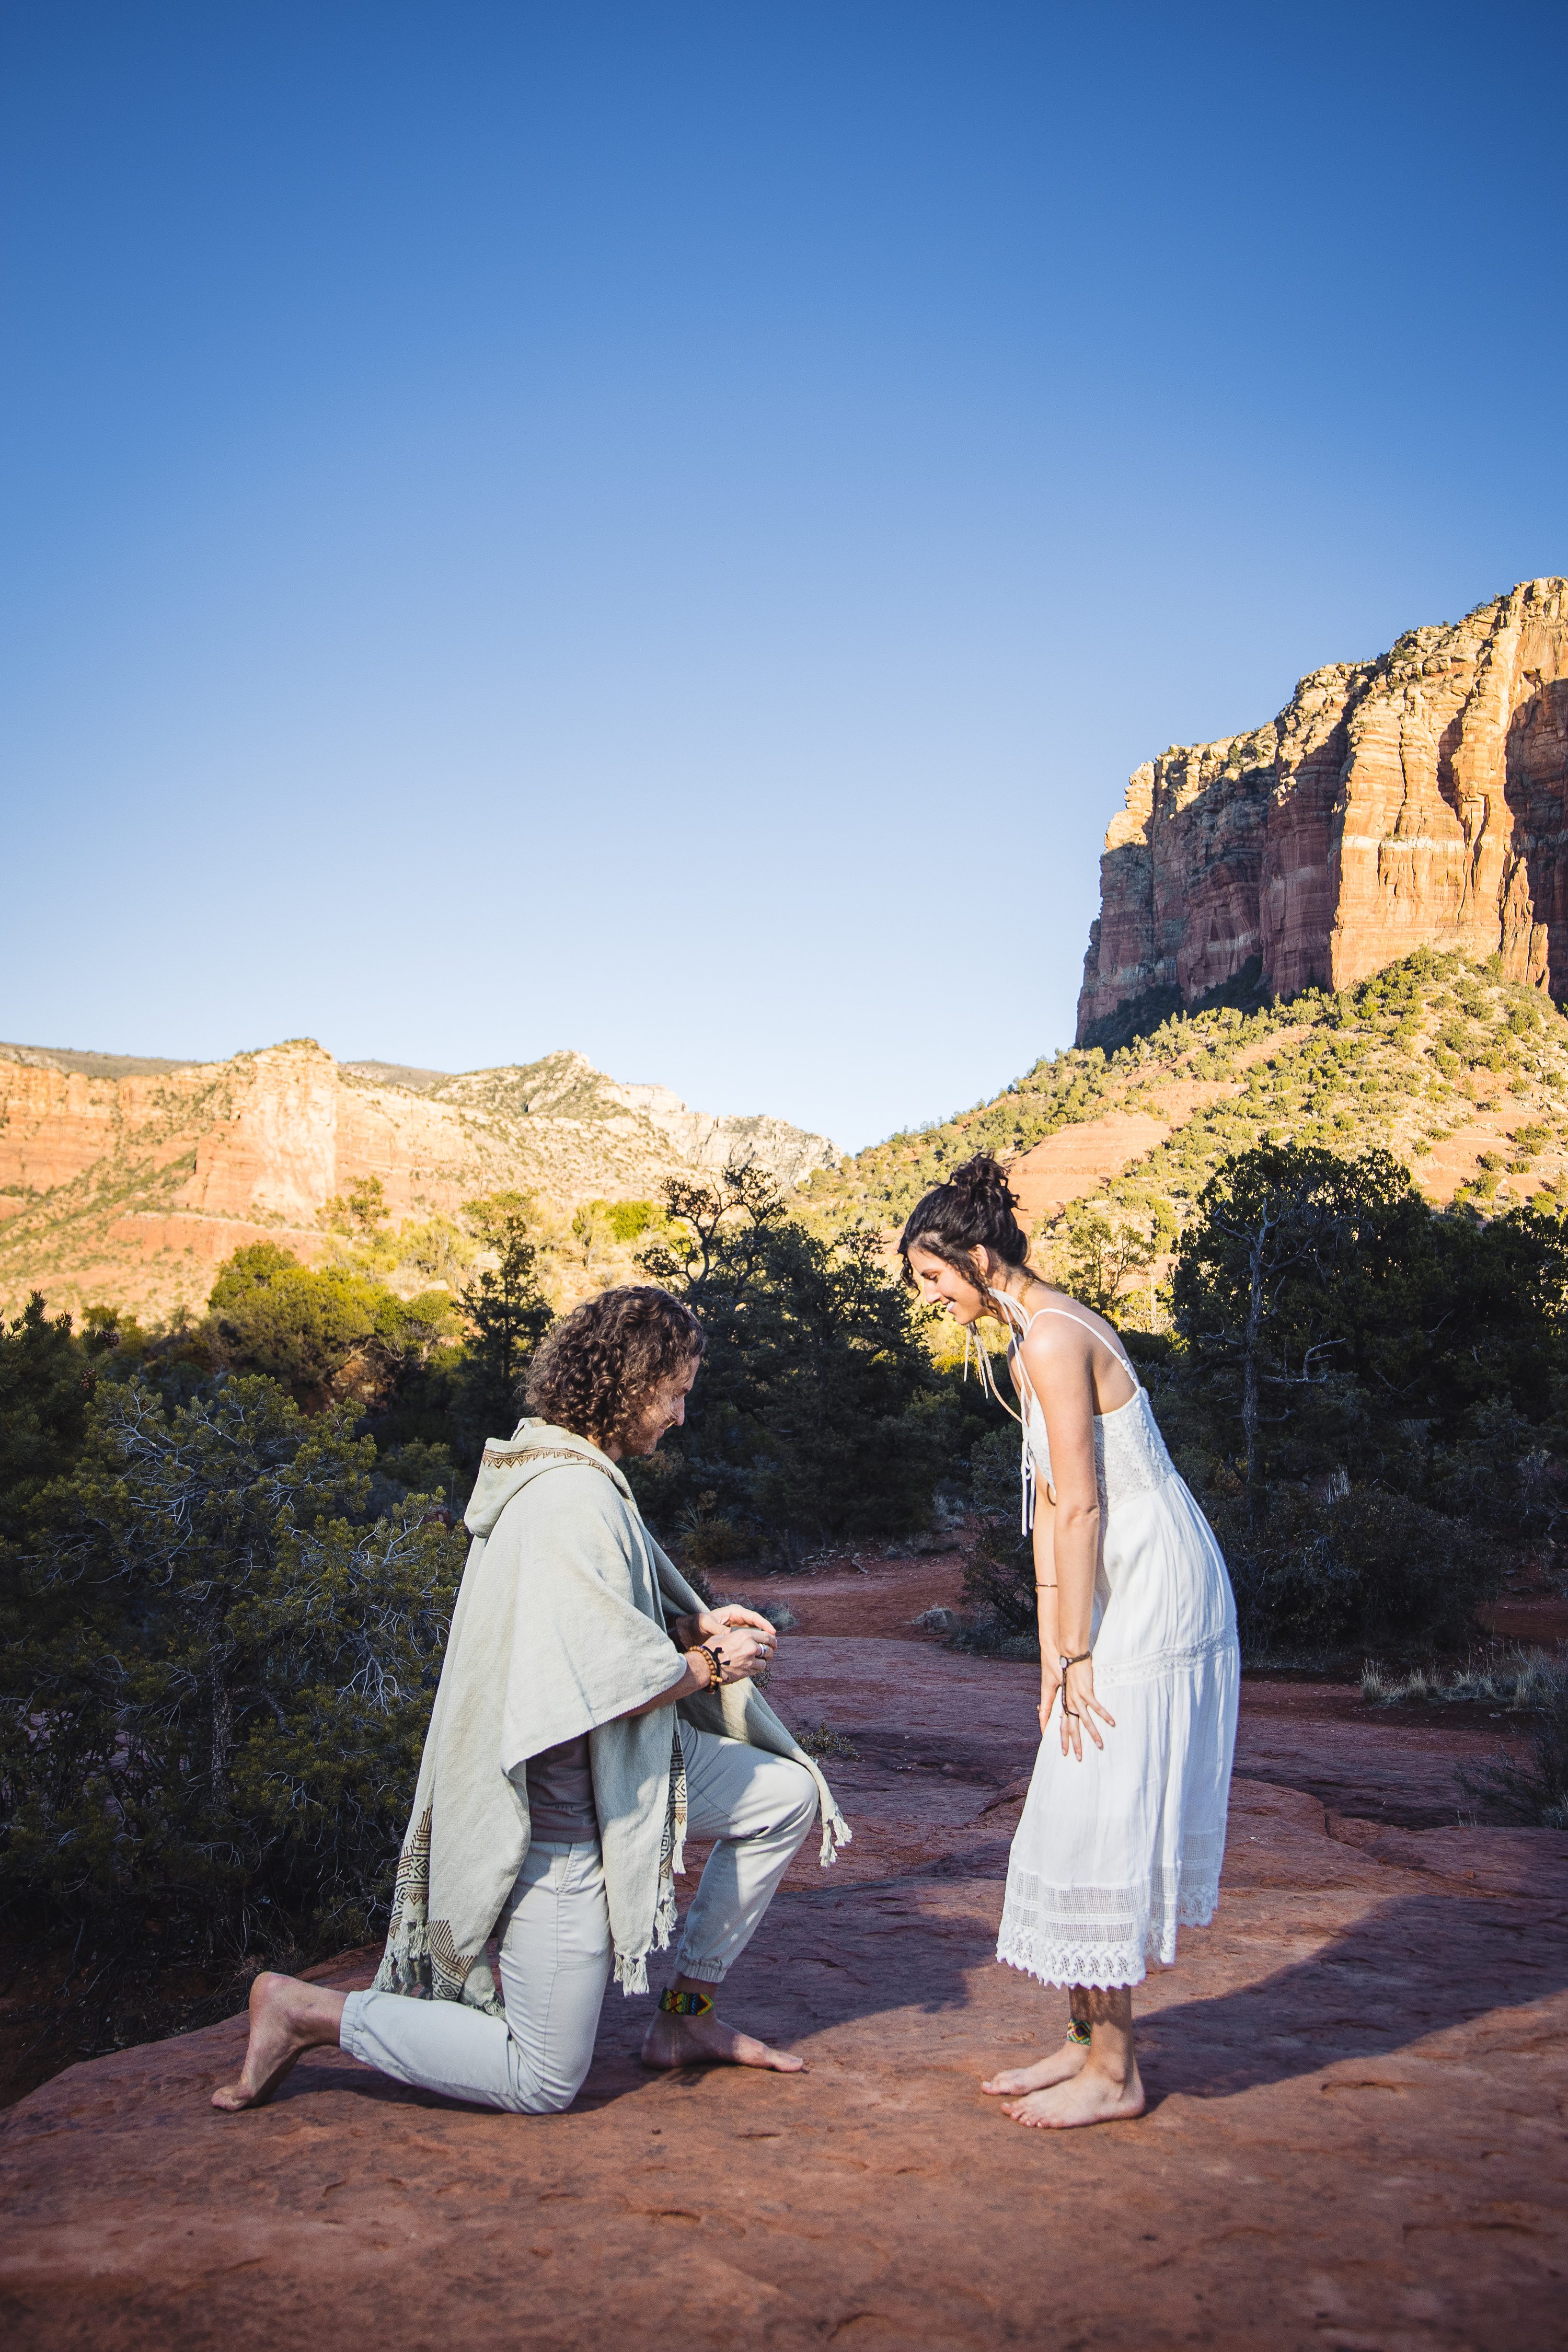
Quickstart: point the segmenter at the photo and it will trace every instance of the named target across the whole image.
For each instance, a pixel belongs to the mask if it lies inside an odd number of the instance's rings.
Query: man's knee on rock
[[[574,2104],[579,2085],[569,2089],[552,2085],[539,2087],[524,2105],[520,2104],[519,2111],[537,2116],[549,2116],[564,2112]]]

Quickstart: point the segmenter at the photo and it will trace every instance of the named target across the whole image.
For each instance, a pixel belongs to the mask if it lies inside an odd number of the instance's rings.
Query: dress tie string
[[[1016,1412],[1001,1394],[994,1381],[985,1348],[975,1334],[974,1346],[980,1386],[1019,1424],[1021,1434],[1021,1535],[1029,1535],[1034,1523],[1037,1496],[1037,1469],[1029,1440],[1026,1412]],[[992,1293],[992,1299],[1008,1311],[996,1318],[1011,1325],[1013,1312],[1024,1316],[1024,1309],[1005,1294]],[[1021,1357],[1017,1364],[1021,1392],[1026,1401],[1033,1394]],[[971,1340],[973,1326],[965,1326],[964,1381],[968,1380]]]

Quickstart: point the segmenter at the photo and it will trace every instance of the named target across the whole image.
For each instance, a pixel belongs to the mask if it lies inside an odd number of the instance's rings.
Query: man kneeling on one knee
[[[230,2111],[261,2103],[306,2049],[331,2042],[401,2082],[501,2109],[546,2114],[568,2107],[587,2074],[610,1968],[627,1994],[647,1990],[647,1956],[669,1941],[683,1839],[714,1840],[678,1950],[678,1973],[647,2029],[642,2057],[654,2067],[719,2061],[795,2071],[801,2063],[725,2023],[711,2006],[717,1987],[752,1936],[790,1861],[820,1813],[824,1864],[849,1833],[821,1776],[749,1679],[773,1654],[777,1636],[766,1618],[735,1606],[710,1612],[647,1532],[618,1462],[650,1453],[683,1415],[705,1341],[695,1315],[657,1287],[606,1291],[557,1325],[537,1352],[525,1384],[530,1412],[510,1440],[489,1443],[465,1520],[474,1538],[457,1602],[396,1881],[386,1952],[373,1990],[346,1996],[273,1973],[257,1978],[245,2068],[213,2103]],[[492,1935],[500,1939],[499,1988],[485,1956]]]

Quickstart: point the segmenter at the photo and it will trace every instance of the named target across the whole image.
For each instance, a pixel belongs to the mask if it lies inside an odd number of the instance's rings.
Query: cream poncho
[[[684,1774],[672,1706],[627,1720],[627,1712],[668,1689],[679,1671],[664,1612],[695,1613],[703,1604],[648,1533],[622,1472],[585,1438],[539,1421],[523,1421],[510,1442],[490,1441],[464,1519],[474,1538],[459,1590],[395,1883],[388,1938],[375,1989],[501,2009],[484,1948],[528,1850],[527,1759],[587,1731],[617,1980],[627,1993],[647,1990],[647,1953],[667,1944],[675,1918],[673,1886],[684,1829]],[[821,1774],[749,1681],[682,1701],[679,1711],[695,1725],[794,1759],[811,1772],[819,1790],[824,1866],[850,1834]]]

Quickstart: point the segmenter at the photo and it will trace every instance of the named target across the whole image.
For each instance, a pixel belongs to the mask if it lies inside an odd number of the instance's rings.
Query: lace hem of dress
[[[1125,1918],[1097,1920],[1059,1917],[1030,1924],[1010,1904],[1004,1915],[996,1951],[998,1960],[1055,1986],[1083,1985],[1107,1989],[1143,1982],[1150,1959],[1169,1967],[1175,1960],[1177,1927],[1205,1927],[1211,1923],[1218,1900],[1217,1873],[1184,1885],[1173,1906],[1152,1906],[1140,1933],[1137,1922]]]

